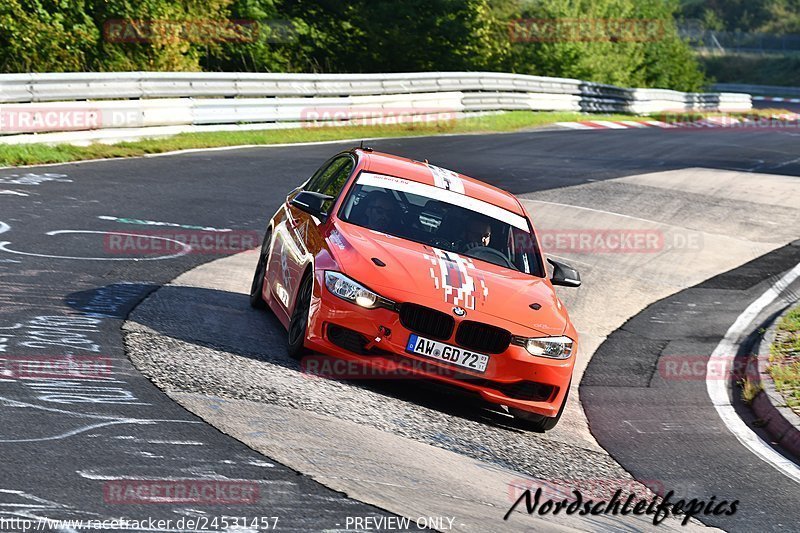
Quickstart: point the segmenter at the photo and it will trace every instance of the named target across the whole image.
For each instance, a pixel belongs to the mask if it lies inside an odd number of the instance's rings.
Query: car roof
[[[448,170],[439,168],[431,164],[369,149],[355,148],[354,152],[364,159],[364,169],[374,173],[398,177],[434,186],[440,186],[434,176],[434,172],[440,170],[450,175],[455,174],[463,184],[463,193],[468,196],[482,200],[524,217],[525,214],[518,200],[511,194],[503,190],[465,175]]]

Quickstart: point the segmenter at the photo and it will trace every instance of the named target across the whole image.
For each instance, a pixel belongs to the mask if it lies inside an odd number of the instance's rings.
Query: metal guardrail
[[[185,126],[261,124],[265,127],[294,126],[378,117],[463,116],[467,113],[513,110],[559,110],[568,111],[641,113],[702,110],[741,111],[751,109],[751,96],[744,94],[712,93],[691,93],[654,89],[628,89],[578,80],[502,73],[466,72],[387,74],[299,74],[127,72],[119,73],[0,74],[0,142],[29,142],[32,133]],[[92,136],[73,133],[72,138],[88,138]]]
[[[303,74],[126,72],[122,73],[61,73],[0,75],[0,103],[61,101],[84,99],[207,97],[310,97],[400,94],[427,92],[470,91],[513,91],[564,94],[585,94],[589,96],[600,93],[623,95],[624,89],[577,80],[497,73],[462,72],[391,74]]]
[[[763,85],[737,84],[723,83],[717,83],[712,86],[713,90],[735,93],[745,93],[753,95],[766,96],[777,96],[800,97],[800,87],[794,87],[779,86]]]

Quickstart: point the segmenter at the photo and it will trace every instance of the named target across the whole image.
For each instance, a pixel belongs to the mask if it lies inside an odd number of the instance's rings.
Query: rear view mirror
[[[322,209],[324,202],[333,199],[333,197],[325,194],[309,191],[300,191],[290,202],[291,205],[323,221],[327,220],[327,214]]]
[[[572,287],[579,287],[581,284],[581,279],[577,270],[567,264],[548,258],[548,262],[553,266],[553,274],[551,278],[551,283],[554,285],[558,285]]]

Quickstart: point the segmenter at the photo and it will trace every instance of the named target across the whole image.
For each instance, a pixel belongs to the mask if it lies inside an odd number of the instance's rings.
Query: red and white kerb
[[[432,265],[429,271],[436,289],[443,289],[445,302],[468,309],[474,310],[476,305],[476,298],[480,298],[484,304],[488,296],[488,288],[481,272],[475,268],[471,259],[459,255],[455,253],[434,248],[434,257],[424,253],[425,258],[431,261]]]

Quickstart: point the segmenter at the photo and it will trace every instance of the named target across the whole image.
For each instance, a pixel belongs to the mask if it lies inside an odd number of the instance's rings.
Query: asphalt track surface
[[[730,501],[739,500],[742,512],[735,520],[711,519],[707,522],[731,531],[785,531],[797,526],[798,483],[757,458],[743,446],[732,445],[730,435],[708,396],[704,381],[694,374],[687,380],[674,379],[675,374],[668,365],[700,362],[704,367],[710,354],[739,314],[782,274],[800,262],[800,240],[746,264],[650,305],[609,336],[593,356],[581,385],[581,399],[595,436],[600,444],[638,479],[658,479],[658,484],[676,490],[675,501],[684,495]],[[780,299],[755,322],[750,340],[737,355],[741,359],[758,351],[758,328],[769,324],[796,296],[800,283],[795,283],[783,289]],[[769,435],[759,429],[752,412],[736,397],[735,405],[740,416],[767,442],[771,440]],[[662,465],[681,465],[666,470]]]
[[[263,456],[219,432],[176,405],[133,368],[123,352],[120,325],[132,308],[151,291],[191,268],[216,257],[189,255],[162,260],[134,261],[104,250],[104,232],[142,230],[104,217],[121,217],[260,231],[285,194],[341,146],[331,144],[198,152],[161,157],[0,170],[0,223],[0,240],[8,243],[0,255],[0,349],[6,357],[108,356],[113,364],[111,379],[79,382],[68,393],[54,385],[6,375],[0,382],[0,448],[4,457],[0,471],[0,516],[46,516],[50,518],[219,516],[279,516],[279,530],[316,530],[341,528],[345,516],[387,515],[384,511],[346,498]],[[481,178],[517,194],[527,193],[657,171],[699,167],[800,176],[797,133],[786,131],[688,131],[638,130],[606,132],[543,131],[489,136],[464,136],[374,141],[375,148],[434,162]],[[619,433],[618,422],[608,408],[593,410],[591,400],[587,406],[593,431],[611,454],[640,479],[670,479],[674,473],[692,469],[700,456],[705,468],[694,471],[727,486],[726,496],[736,492],[741,466],[747,464],[765,490],[748,493],[751,512],[740,511],[736,522],[725,521],[725,529],[783,529],[798,522],[796,490],[779,472],[763,466],[730,435],[717,435],[708,454],[700,454],[697,442],[678,438],[669,446],[676,459],[666,460],[662,450]],[[203,506],[189,504],[122,505],[107,501],[109,484],[127,479],[153,480],[195,478],[249,481],[259,485],[260,504]],[[586,383],[590,399],[620,385],[590,365]],[[723,316],[708,317],[719,322],[702,341],[712,343],[735,317],[735,305]],[[682,420],[699,434],[708,429],[709,420]],[[593,365],[607,364],[612,350],[604,347]],[[715,486],[699,478],[694,481],[704,491]],[[629,401],[622,401],[616,409],[639,409]],[[763,280],[775,273],[766,269]]]

